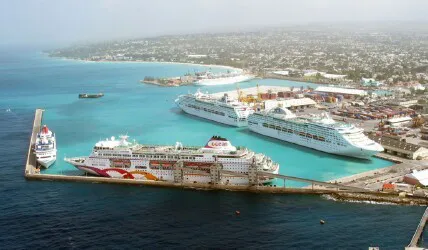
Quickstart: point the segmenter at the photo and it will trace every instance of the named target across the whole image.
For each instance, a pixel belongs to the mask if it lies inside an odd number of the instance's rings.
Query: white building
[[[288,76],[289,75],[289,71],[283,70],[285,71],[277,71],[271,72],[274,74],[284,76]]]
[[[298,98],[300,99],[295,99],[275,100],[268,100],[264,101],[265,109],[267,110],[280,106],[286,108],[293,109],[304,108],[313,107],[317,104],[316,103],[315,101],[309,98]]]
[[[386,124],[391,126],[394,127],[398,127],[402,125],[406,124],[412,121],[412,118],[408,116],[404,117],[391,118],[386,121]]]
[[[412,100],[400,99],[396,100],[398,99],[394,99],[390,101],[387,103],[394,105],[406,107],[409,107],[418,103],[418,100]]]
[[[428,184],[428,169],[427,169],[419,171],[413,170],[413,172],[404,176],[403,181],[406,183],[414,185],[418,185],[427,186]]]
[[[347,88],[343,88],[324,86],[320,86],[315,89],[316,92],[328,93],[337,94],[351,95],[366,96],[368,95],[367,91],[363,90]]]
[[[192,54],[187,56],[189,57],[187,58],[206,58],[207,56],[208,55],[196,54]]]
[[[345,79],[347,75],[330,74],[323,74],[322,76],[325,78],[336,80],[341,80]]]

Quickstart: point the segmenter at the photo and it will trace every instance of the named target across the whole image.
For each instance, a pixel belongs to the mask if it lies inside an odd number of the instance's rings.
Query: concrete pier
[[[414,249],[424,249],[422,248],[418,248],[417,245],[419,241],[427,221],[428,217],[428,207],[427,207],[413,236],[410,243],[406,248],[407,250]]]
[[[36,172],[37,164],[36,158],[33,150],[36,139],[37,133],[39,133],[40,129],[41,129],[41,125],[43,113],[44,110],[40,109],[36,109],[35,114],[30,142],[27,154],[27,158],[25,168],[25,176],[31,175],[35,173]]]

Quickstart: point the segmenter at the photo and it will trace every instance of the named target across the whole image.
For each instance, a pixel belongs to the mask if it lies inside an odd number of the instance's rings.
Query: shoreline
[[[49,58],[51,58],[61,60],[66,60],[82,62],[89,63],[130,63],[159,64],[168,64],[185,65],[194,66],[211,67],[234,70],[243,71],[243,69],[225,65],[207,64],[190,63],[180,62],[162,62],[154,61],[132,60],[133,61],[125,60],[120,61],[112,60],[103,60],[97,61],[82,59],[77,59],[65,57],[61,57],[51,56],[49,54],[41,52]]]

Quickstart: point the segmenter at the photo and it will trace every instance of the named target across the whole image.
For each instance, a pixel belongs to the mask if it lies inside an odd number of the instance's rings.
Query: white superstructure
[[[128,136],[121,136],[119,140],[113,137],[96,143],[89,157],[66,158],[65,160],[81,170],[92,174],[106,177],[153,180],[173,181],[177,178],[182,178],[182,182],[190,182],[207,183],[212,182],[212,176],[211,171],[220,171],[219,184],[228,184],[247,185],[249,182],[248,176],[241,176],[248,173],[250,168],[255,167],[257,171],[263,171],[270,173],[277,174],[279,170],[279,165],[263,154],[257,154],[246,148],[233,146],[227,139],[216,136],[213,136],[204,147],[183,146],[181,143],[177,142],[175,146],[142,145],[135,142],[128,142]],[[259,181],[263,183],[272,181],[272,178],[263,177],[259,177]],[[228,173],[220,173],[223,169]],[[236,172],[236,175],[230,172]]]
[[[52,131],[51,132],[45,124],[37,135],[36,140],[34,147],[34,154],[35,152],[37,162],[42,166],[46,168],[53,164],[56,160],[57,149],[56,148],[56,140],[55,135]]]
[[[250,130],[260,134],[286,141],[325,152],[334,154],[367,159],[373,155],[384,150],[381,145],[371,140],[363,133],[363,129],[355,127],[354,125],[345,123],[339,123],[330,118],[327,113],[319,115],[303,116],[298,117],[287,109],[281,107],[277,107],[268,111],[255,113],[249,116],[248,122],[248,126]]]
[[[197,79],[194,82],[194,84],[199,85],[211,86],[214,85],[221,85],[232,84],[247,81],[252,79],[256,77],[254,75],[239,73],[241,72],[236,72],[221,74],[214,74],[210,72],[206,72],[208,73],[202,75],[198,75]]]
[[[226,94],[220,99],[212,97],[211,95],[202,93],[198,90],[195,94],[180,95],[175,101],[178,106],[186,113],[228,125],[240,127],[247,126],[247,119],[250,114],[254,112],[249,106],[236,100],[230,99]]]

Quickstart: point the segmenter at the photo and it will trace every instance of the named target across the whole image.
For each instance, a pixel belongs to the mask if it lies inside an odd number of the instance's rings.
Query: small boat
[[[93,94],[81,93],[80,95],[79,93],[79,98],[99,98],[104,96],[104,94],[103,93]]]

